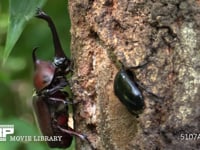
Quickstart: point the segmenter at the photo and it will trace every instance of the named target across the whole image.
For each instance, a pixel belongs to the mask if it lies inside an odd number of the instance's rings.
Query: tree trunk
[[[75,129],[87,135],[93,146],[99,150],[130,150],[137,149],[141,150],[152,149],[200,149],[200,81],[199,77],[200,71],[200,40],[200,1],[196,0],[190,0],[186,1],[182,0],[113,0],[69,0],[69,7],[72,26],[71,31],[72,38],[71,45],[72,54],[75,67],[73,79],[73,91],[76,99],[82,101],[77,106],[75,112]],[[146,63],[148,64],[134,71],[139,82],[144,86],[146,90],[142,90],[145,102],[145,108],[142,114],[137,118],[129,112],[114,94],[113,87],[113,81],[116,74],[119,70],[119,61],[127,68],[137,66]],[[77,139],[77,149],[88,149],[88,144]],[[158,96],[157,97],[147,92],[148,90]]]

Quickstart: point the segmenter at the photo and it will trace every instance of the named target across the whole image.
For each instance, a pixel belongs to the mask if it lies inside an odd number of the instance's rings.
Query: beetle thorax
[[[55,67],[54,66],[51,62],[38,60],[36,62],[36,67],[34,77],[34,85],[36,89],[36,91],[39,91],[45,88],[50,85],[53,79],[55,71]]]

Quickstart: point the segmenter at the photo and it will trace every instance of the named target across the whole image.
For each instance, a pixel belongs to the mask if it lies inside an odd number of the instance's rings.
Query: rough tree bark
[[[199,77],[200,71],[200,0],[96,0],[69,0],[69,7],[71,20],[72,24],[71,31],[72,38],[71,45],[72,56],[75,63],[73,91],[76,98],[82,101],[76,108],[75,113],[76,129],[88,135],[89,139],[98,150],[128,150],[139,149],[143,150],[150,149],[200,149],[200,138],[187,140],[185,135],[194,134],[200,134],[200,81]],[[140,69],[133,70],[136,74],[137,78],[148,90],[160,97],[160,100],[142,90],[145,98],[145,111],[137,118],[129,113],[127,109],[122,105],[114,94],[113,89],[113,80],[119,68],[116,62],[121,61],[125,67],[137,66],[146,62],[149,63]],[[87,144],[77,139],[77,149],[89,149]]]

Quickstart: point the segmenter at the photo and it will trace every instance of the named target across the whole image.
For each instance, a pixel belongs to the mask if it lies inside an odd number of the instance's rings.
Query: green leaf
[[[3,55],[3,63],[4,65],[6,61],[13,48],[15,44],[19,38],[27,22],[33,17],[35,13],[37,8],[41,8],[44,4],[47,1],[45,0],[9,0],[9,6],[10,4],[9,12],[10,14],[8,31],[7,35],[6,44]]]

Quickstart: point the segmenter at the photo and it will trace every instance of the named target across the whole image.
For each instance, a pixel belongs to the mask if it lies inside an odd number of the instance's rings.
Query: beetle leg
[[[66,100],[59,98],[51,97],[48,99],[56,102],[61,102],[65,105],[70,104],[77,104],[81,102],[79,101],[74,101]]]
[[[148,64],[150,62],[144,62],[144,63],[137,66],[134,66],[126,68],[126,70],[129,69],[127,70],[131,69],[129,70],[134,69],[136,69],[134,70],[142,68]],[[123,64],[122,67],[124,68]]]
[[[145,85],[143,85],[138,81],[136,81],[136,83],[138,86],[140,88],[150,95],[156,98],[157,99],[154,101],[158,102],[162,102],[159,100],[165,98],[160,96],[159,96],[153,93],[146,88],[143,86]]]
[[[73,135],[78,137],[82,140],[87,141],[90,146],[92,150],[96,150],[95,149],[89,140],[86,135],[75,132],[74,131],[65,129],[59,126],[56,127],[61,130],[61,131],[71,135]]]
[[[38,93],[40,95],[48,95],[46,96],[50,95],[54,94],[54,93],[63,88],[67,85],[67,82],[60,82],[59,84],[49,89],[45,89]]]
[[[64,100],[59,98],[51,97],[50,96],[49,100],[57,102],[61,102],[66,105],[67,104],[75,104],[73,102]]]

